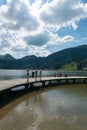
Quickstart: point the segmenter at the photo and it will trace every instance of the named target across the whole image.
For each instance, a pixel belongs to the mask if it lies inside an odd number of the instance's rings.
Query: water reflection
[[[48,89],[43,91],[42,90],[31,94],[27,94],[27,95],[20,98],[6,106],[0,110],[0,130],[50,130],[86,130],[87,128],[87,89],[86,85],[66,85],[64,86],[56,87],[52,89]]]

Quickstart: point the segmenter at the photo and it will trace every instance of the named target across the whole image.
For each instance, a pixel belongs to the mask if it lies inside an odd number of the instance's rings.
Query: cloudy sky
[[[8,53],[15,57],[16,58],[20,58],[27,55],[46,56],[54,52],[56,52],[65,48],[68,48],[80,45],[87,44],[87,0],[6,0],[0,0],[0,55],[8,54]]]

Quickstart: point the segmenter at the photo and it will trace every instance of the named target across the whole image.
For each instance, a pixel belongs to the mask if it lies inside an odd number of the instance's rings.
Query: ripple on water
[[[87,130],[87,89],[86,85],[70,85],[66,86],[67,85],[60,87],[57,88],[56,86],[54,89],[43,90],[29,94],[20,98],[6,106],[0,110],[0,130]]]

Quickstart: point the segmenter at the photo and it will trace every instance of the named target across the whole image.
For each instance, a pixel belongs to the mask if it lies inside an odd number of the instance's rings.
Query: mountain
[[[0,55],[0,59],[5,60],[13,60],[14,58],[9,54],[5,54],[7,55]]]
[[[0,69],[13,69],[14,64],[16,60],[16,59],[11,56],[10,54],[5,54],[7,55],[1,55],[0,58]]]
[[[63,50],[52,54],[47,57],[47,61],[48,65],[52,66],[54,69],[59,69],[63,67],[65,65],[73,63],[72,62],[76,64],[76,62],[78,66],[77,65],[77,70],[78,69],[80,69],[84,67],[83,64],[84,61],[86,66],[87,65],[87,61],[86,63],[87,57],[87,45],[83,45],[81,46],[75,47],[67,49],[65,49]],[[79,66],[79,68],[78,67]]]
[[[76,70],[80,69],[87,68],[87,45],[83,45],[81,46],[75,47],[62,50],[58,52],[52,54],[46,57],[37,57],[33,55],[29,56],[26,56],[20,59],[16,59],[10,55],[9,54],[3,55],[5,56],[1,55],[0,58],[0,69],[27,69],[25,68],[34,69],[57,69],[72,70]]]

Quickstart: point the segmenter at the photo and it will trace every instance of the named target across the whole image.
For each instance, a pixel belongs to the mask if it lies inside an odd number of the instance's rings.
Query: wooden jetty
[[[4,99],[6,100],[9,96],[10,94],[10,99],[12,95],[15,90],[15,94],[17,91],[24,91],[29,92],[37,90],[41,88],[44,88],[48,86],[51,86],[63,84],[69,84],[74,83],[72,84],[79,83],[83,83],[87,84],[87,76],[71,76],[67,77],[41,77],[33,78],[25,79],[27,78],[22,79],[18,79],[6,80],[1,80],[0,83],[0,100]]]
[[[40,86],[45,87],[46,86],[46,82],[48,82],[48,85],[52,85],[53,83],[53,86],[56,81],[57,84],[62,83],[63,83],[64,80],[64,83],[72,83],[70,82],[75,83],[78,81],[79,84],[79,82],[86,83],[87,83],[87,77],[79,76],[70,76],[68,77],[42,77],[40,80],[39,76],[37,79],[33,78],[29,78],[29,81],[27,82],[26,78],[20,79],[4,80],[1,80],[0,83],[0,92],[8,89],[16,88],[20,86],[24,86],[28,85],[29,86],[30,84],[30,88],[32,85],[33,87],[35,83],[41,83],[42,85]]]

